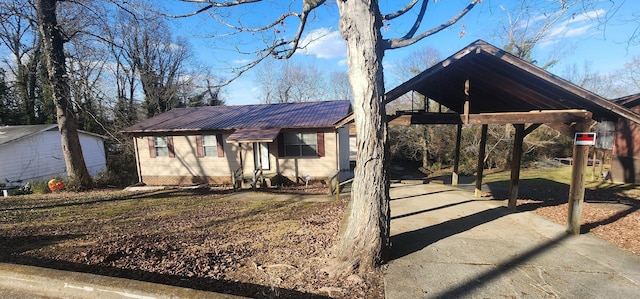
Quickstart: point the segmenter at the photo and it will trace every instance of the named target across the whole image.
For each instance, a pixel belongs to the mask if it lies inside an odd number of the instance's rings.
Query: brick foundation
[[[205,184],[216,185],[231,185],[232,181],[230,176],[220,177],[205,177],[183,176],[143,176],[141,181],[147,185],[154,186],[180,186],[201,185]]]

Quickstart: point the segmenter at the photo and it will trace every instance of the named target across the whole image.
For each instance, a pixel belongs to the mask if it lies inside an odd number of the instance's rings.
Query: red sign
[[[576,132],[574,141],[576,145],[595,145],[596,135],[596,133],[584,132],[586,133],[577,133]]]

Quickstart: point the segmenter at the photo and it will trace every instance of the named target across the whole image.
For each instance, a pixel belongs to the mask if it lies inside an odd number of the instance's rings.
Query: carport
[[[523,140],[525,136],[543,124],[547,125],[572,138],[576,132],[588,132],[591,121],[617,121],[620,117],[640,124],[640,115],[516,57],[482,40],[479,40],[388,92],[385,99],[385,105],[410,92],[417,92],[447,109],[411,111],[400,111],[389,119],[405,124],[448,124],[457,125],[456,152],[452,182],[457,185],[461,130],[463,124],[482,125],[476,184],[476,196],[481,190],[483,171],[483,163],[488,124],[512,124],[515,128],[508,208],[516,209]],[[580,234],[582,204],[584,199],[585,177],[589,145],[574,145],[572,176],[569,196],[568,233]]]

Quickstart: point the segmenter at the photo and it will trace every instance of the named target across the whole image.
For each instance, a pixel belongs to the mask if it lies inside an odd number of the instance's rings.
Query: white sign
[[[574,141],[575,145],[595,145],[596,137],[596,133],[588,132],[582,132],[580,133],[576,133],[575,136]]]

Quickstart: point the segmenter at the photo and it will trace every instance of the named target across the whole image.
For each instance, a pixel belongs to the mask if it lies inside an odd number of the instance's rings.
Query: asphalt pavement
[[[413,298],[638,298],[640,294],[640,258],[590,234],[575,236],[567,234],[564,226],[551,222],[532,212],[512,212],[506,208],[506,202],[474,197],[471,191],[440,184],[393,184],[391,191],[391,221],[392,259],[385,267],[384,275],[386,299]]]

